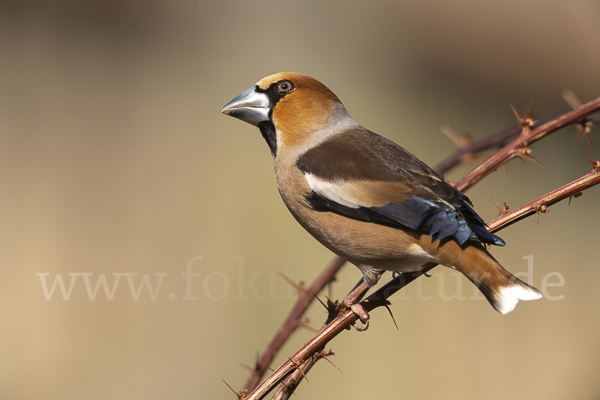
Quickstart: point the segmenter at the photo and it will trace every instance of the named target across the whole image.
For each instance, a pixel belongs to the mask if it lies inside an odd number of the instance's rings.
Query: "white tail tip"
[[[497,311],[498,311],[502,314],[506,314],[514,310],[519,300],[528,301],[533,300],[537,300],[543,297],[541,293],[536,289],[519,281],[510,286],[508,286],[499,288],[499,293],[494,294],[495,303],[494,305]]]

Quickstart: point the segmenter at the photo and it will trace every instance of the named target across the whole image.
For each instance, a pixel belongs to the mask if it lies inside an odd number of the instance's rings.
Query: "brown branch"
[[[513,158],[521,156],[529,156],[528,146],[545,136],[567,125],[579,122],[600,109],[600,98],[598,98],[574,110],[556,118],[531,130],[525,128],[519,137],[496,153],[467,175],[457,183],[457,188],[462,191],[467,190],[500,166]]]
[[[582,177],[562,187],[532,201],[520,207],[515,211],[500,215],[487,224],[492,232],[509,226],[529,216],[543,211],[543,207],[548,207],[566,198],[570,198],[580,193],[584,190],[600,183],[600,171],[595,169],[589,173]]]
[[[296,367],[296,371],[292,372],[281,384],[279,388],[271,400],[288,400],[294,391],[301,382],[303,378],[306,378],[306,375],[315,364],[319,360],[324,358],[331,362],[334,366],[339,369],[336,365],[332,363],[327,357],[334,354],[330,351],[321,351],[314,354],[300,366]]]
[[[307,289],[301,292],[294,306],[286,319],[257,362],[251,374],[244,385],[245,389],[249,390],[253,389],[262,377],[276,355],[285,342],[300,325],[302,316],[314,298],[324,287],[335,279],[335,276],[346,261],[340,258],[334,258],[330,263]]]
[[[306,361],[315,353],[321,351],[328,342],[356,321],[358,317],[350,310],[342,310],[338,316],[330,323],[322,328],[313,338],[285,362],[260,384],[256,388],[256,389],[245,398],[246,400],[257,399],[262,399],[264,395],[268,394],[273,388],[277,384],[286,376],[296,368],[296,365]]]
[[[496,147],[503,147],[511,139],[522,131],[522,128],[520,124],[516,124],[495,134],[485,137],[466,146],[460,148],[439,163],[434,169],[437,173],[444,174],[454,167],[467,161],[472,159],[474,155],[485,150]],[[553,119],[553,118],[547,117],[544,119],[544,123]]]
[[[451,169],[458,165],[473,159],[476,154],[492,148],[505,146],[508,141],[522,132],[522,128],[521,124],[514,124],[514,125],[501,131],[473,142],[458,149],[452,154],[437,164],[434,170],[441,174],[445,174]],[[534,121],[532,128],[538,127],[556,119],[557,115],[550,117],[544,117]],[[600,123],[600,116],[594,117],[587,113],[587,118],[594,123]]]

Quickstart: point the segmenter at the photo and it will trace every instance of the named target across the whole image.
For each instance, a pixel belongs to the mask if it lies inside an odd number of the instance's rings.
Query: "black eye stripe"
[[[267,89],[262,89],[256,85],[255,89],[257,92],[264,93],[268,96],[270,103],[271,109],[273,109],[280,99],[284,97],[292,92],[296,89],[293,83],[286,79],[272,83]],[[288,90],[282,90],[281,85],[289,85],[289,87],[282,88]]]

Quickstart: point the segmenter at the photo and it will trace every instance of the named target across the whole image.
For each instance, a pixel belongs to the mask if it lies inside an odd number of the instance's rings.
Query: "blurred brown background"
[[[599,1],[455,1],[451,2],[393,1],[214,1],[56,1],[52,2],[0,1],[0,399],[232,399],[221,378],[239,389],[248,373],[239,363],[252,364],[294,303],[294,291],[278,273],[309,282],[333,256],[301,229],[286,210],[276,190],[268,148],[254,127],[218,114],[224,104],[264,76],[281,70],[310,74],[328,85],[343,101],[357,122],[399,143],[433,166],[456,148],[439,130],[443,123],[479,138],[514,123],[509,101],[522,111],[533,97],[539,98],[538,116],[569,111],[559,93],[571,88],[584,103],[600,96]],[[600,189],[594,188],[582,197],[553,207],[550,214],[527,220],[501,232],[508,245],[492,252],[512,272],[526,272],[532,255],[532,283],[551,297],[536,302],[519,304],[515,312],[502,317],[483,300],[467,300],[475,294],[467,280],[443,268],[391,299],[400,331],[396,331],[385,310],[375,311],[367,333],[347,332],[330,344],[343,374],[324,362],[315,367],[296,398],[511,399],[600,399],[600,313],[598,235]],[[485,220],[497,215],[489,196],[515,207],[590,171],[582,144],[575,144],[575,128],[566,129],[534,145],[535,157],[546,165],[515,161],[468,192]],[[332,288],[331,296],[342,298],[361,275],[349,265]],[[86,274],[93,290],[102,273],[110,286],[121,273],[111,301],[102,287],[91,301],[82,274]],[[281,362],[312,335],[307,330],[297,333],[276,362]],[[59,273],[71,295],[66,301],[58,286],[47,301],[41,281],[50,287]],[[312,325],[319,326],[326,314],[317,304],[308,312]],[[475,164],[460,167],[447,176],[454,181]],[[155,300],[145,287],[138,293],[144,274],[148,274]],[[196,274],[189,288],[183,275],[188,264]],[[591,136],[600,143],[597,127]]]

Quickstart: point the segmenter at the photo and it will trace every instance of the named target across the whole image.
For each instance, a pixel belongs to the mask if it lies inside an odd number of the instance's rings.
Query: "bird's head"
[[[322,83],[311,77],[295,73],[278,73],[266,77],[257,82],[254,86],[237,96],[224,107],[221,112],[259,127],[274,155],[284,147],[288,150],[312,147],[333,134],[341,132],[351,126],[356,124],[350,117],[338,97]]]

